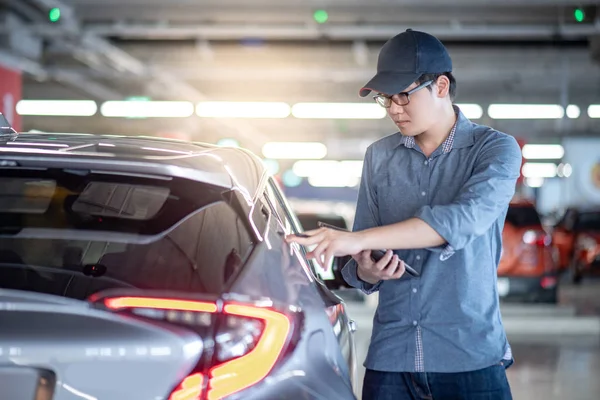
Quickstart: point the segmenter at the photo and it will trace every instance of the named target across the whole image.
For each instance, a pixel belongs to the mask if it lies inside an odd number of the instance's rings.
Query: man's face
[[[389,116],[404,136],[416,136],[428,130],[435,124],[438,119],[438,112],[441,102],[439,90],[436,82],[411,94],[409,104],[401,106],[392,101],[391,107],[387,109]],[[402,92],[406,92],[418,86],[417,83],[413,83]]]

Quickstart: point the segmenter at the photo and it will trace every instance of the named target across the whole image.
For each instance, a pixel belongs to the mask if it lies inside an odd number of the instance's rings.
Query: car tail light
[[[557,278],[553,276],[545,276],[547,277],[543,277],[540,281],[540,284],[542,288],[547,289],[555,287],[557,284]]]
[[[236,317],[249,318],[261,321],[264,325],[262,334],[252,350],[240,357],[231,360],[212,368],[209,373],[209,386],[207,398],[211,400],[219,399],[247,388],[257,383],[267,376],[277,361],[289,337],[291,321],[288,316],[272,310],[234,304],[228,304],[224,306],[224,315]],[[217,336],[222,335],[222,330]]]
[[[226,303],[220,308],[215,302],[136,296],[138,297],[104,297],[92,296],[90,300],[104,305],[107,309],[118,312],[128,312],[132,314],[179,324],[206,326],[218,320],[216,332],[213,337],[215,345],[212,365],[200,371],[196,370],[182,381],[170,395],[169,400],[213,400],[220,399],[246,389],[262,380],[270,373],[290,342],[296,319],[291,312],[287,313],[270,308],[250,304]]]
[[[523,235],[523,241],[525,244],[534,245],[540,247],[545,247],[551,245],[551,236],[547,234],[547,233],[543,231],[533,230],[527,230]]]
[[[177,388],[173,392],[170,396],[168,400],[200,400],[202,395],[203,387],[204,376],[200,373],[195,373],[185,378]]]

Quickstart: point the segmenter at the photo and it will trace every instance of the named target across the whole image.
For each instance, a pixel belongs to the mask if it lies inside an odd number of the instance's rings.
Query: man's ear
[[[449,93],[450,89],[450,81],[447,76],[443,75],[439,77],[438,78],[435,85],[436,91],[436,95],[441,98],[442,98],[446,97]]]

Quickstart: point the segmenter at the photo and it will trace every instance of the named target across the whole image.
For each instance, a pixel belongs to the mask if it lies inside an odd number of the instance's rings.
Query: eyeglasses
[[[393,102],[399,106],[404,106],[409,104],[410,100],[410,95],[430,85],[435,81],[429,80],[406,92],[401,92],[392,96],[388,96],[380,93],[380,94],[374,96],[374,100],[382,107],[386,108],[390,108]]]

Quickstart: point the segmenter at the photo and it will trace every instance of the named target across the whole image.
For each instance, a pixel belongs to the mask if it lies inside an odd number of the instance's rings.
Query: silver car
[[[245,150],[149,138],[62,134],[13,134],[5,130],[0,139],[0,398],[15,400],[109,400],[292,399],[354,399],[355,356],[352,321],[348,318],[344,303],[317,276],[317,265],[308,260],[302,247],[284,242],[285,235],[302,229],[277,184],[267,173],[260,159]]]

